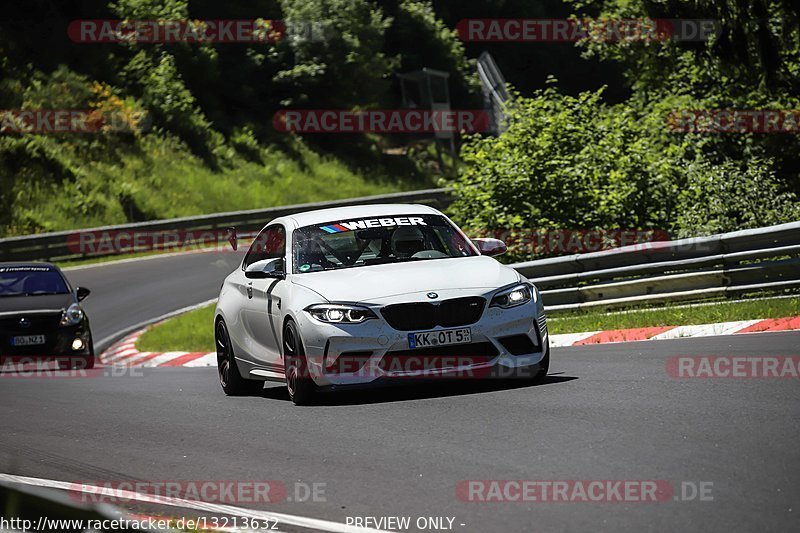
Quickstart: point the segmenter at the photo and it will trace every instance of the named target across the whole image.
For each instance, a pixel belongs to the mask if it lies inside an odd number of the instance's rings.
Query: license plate
[[[409,348],[433,347],[438,346],[460,344],[466,344],[471,342],[471,332],[470,328],[431,331],[412,333],[408,334],[408,338]]]
[[[18,336],[12,337],[11,342],[12,346],[23,346],[38,345],[45,344],[45,335],[29,335],[27,336]]]

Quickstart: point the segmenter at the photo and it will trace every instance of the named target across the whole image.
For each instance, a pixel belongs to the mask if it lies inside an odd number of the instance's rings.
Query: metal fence
[[[781,291],[800,287],[800,221],[780,225],[697,238],[647,243],[597,252],[550,258],[511,265],[538,286],[548,311],[588,308],[616,308],[634,305],[696,300],[769,291]]]
[[[125,232],[143,234],[156,234],[160,232],[174,232],[193,233],[199,239],[204,238],[202,232],[210,230],[223,230],[234,226],[240,234],[259,230],[269,221],[278,217],[310,210],[356,205],[390,203],[421,203],[443,208],[451,203],[451,197],[446,189],[429,189],[417,191],[387,194],[382,195],[268,208],[170,219],[69,231],[65,231],[0,239],[0,261],[63,260],[97,257],[121,254],[117,247],[109,247],[87,250],[80,249],[81,235],[93,236],[105,233]],[[138,246],[134,243],[125,249],[125,253],[148,251],[155,248],[144,238],[142,245]],[[190,235],[181,245],[192,245],[193,241]]]

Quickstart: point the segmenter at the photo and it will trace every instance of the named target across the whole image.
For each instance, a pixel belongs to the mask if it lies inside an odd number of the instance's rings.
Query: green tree
[[[384,54],[384,35],[392,20],[384,16],[382,10],[367,0],[280,0],[288,35],[281,48],[287,65],[272,78],[286,96],[282,102],[285,106],[323,108],[368,108],[381,102],[391,83],[391,76],[397,64],[397,58]]]

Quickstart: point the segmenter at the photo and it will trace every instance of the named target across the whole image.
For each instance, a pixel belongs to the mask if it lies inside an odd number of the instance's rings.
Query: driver
[[[419,252],[425,250],[425,239],[423,233],[419,228],[411,226],[402,226],[395,229],[391,237],[391,247],[395,257],[402,258],[410,257]]]
[[[316,240],[307,240],[302,243],[298,257],[298,263],[302,271],[311,270],[327,269],[333,266],[331,262],[327,258],[321,244]],[[307,265],[304,269],[302,265]]]

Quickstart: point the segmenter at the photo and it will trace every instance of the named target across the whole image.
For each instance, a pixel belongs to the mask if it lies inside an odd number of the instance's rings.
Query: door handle
[[[252,288],[253,283],[252,282],[248,282],[246,290],[247,290],[247,294],[249,299],[252,299],[253,295],[253,286]]]

